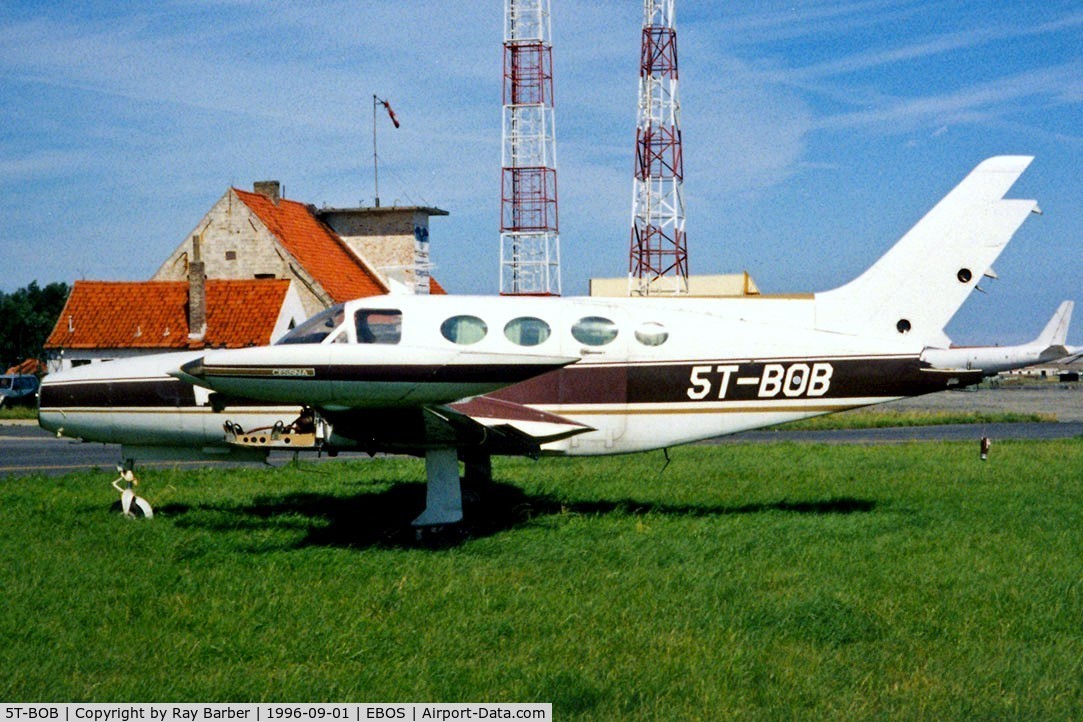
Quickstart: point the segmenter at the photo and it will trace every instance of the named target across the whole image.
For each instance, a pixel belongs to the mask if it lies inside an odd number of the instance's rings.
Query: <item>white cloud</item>
[[[819,129],[832,130],[874,126],[882,132],[891,134],[911,131],[915,128],[932,124],[938,127],[945,125],[999,121],[1032,106],[1050,102],[1079,91],[1083,64],[1076,62],[1070,64],[1024,72],[938,94],[911,98],[894,98],[875,106],[822,118],[817,124]]]

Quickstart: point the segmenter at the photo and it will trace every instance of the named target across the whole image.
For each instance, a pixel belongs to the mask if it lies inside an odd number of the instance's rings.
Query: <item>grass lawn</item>
[[[419,547],[402,528],[423,506],[422,462],[396,459],[263,469],[146,470],[142,488],[158,510],[155,520],[125,520],[107,510],[115,495],[109,472],[0,480],[0,699],[7,701],[550,701],[557,719],[1024,719],[1083,719],[1083,441],[998,442],[988,462],[979,462],[976,444],[910,444],[870,447],[779,443],[676,448],[667,467],[661,453],[602,459],[496,460],[496,484],[468,493],[469,529]]]
[[[914,427],[937,425],[987,424],[1006,423],[1053,423],[1057,421],[1056,415],[1051,413],[956,411],[932,410],[928,411],[900,410],[876,406],[859,408],[839,413],[813,417],[783,425],[779,429],[794,430],[867,429],[871,428]]]
[[[5,406],[0,407],[0,422],[10,420],[25,420],[36,419],[38,411],[36,406]]]

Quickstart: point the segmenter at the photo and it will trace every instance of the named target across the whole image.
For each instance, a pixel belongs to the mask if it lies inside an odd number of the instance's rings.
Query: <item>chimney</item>
[[[203,341],[207,325],[205,275],[205,265],[201,258],[201,233],[192,236],[193,249],[188,266],[189,296],[188,301],[189,341]]]
[[[253,187],[255,193],[265,196],[277,205],[280,199],[280,182],[276,180],[271,180],[267,181],[258,181],[254,182]]]

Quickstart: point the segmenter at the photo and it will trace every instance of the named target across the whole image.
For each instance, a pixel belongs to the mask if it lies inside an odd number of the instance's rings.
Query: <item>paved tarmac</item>
[[[21,422],[0,422],[0,478],[33,474],[60,475],[75,471],[101,469],[111,473],[121,461],[120,446],[115,444],[84,443],[68,438],[58,438],[37,426],[35,421]],[[139,461],[138,467],[194,467],[218,465],[258,465],[253,462],[198,460],[187,461],[167,460],[157,461]],[[268,462],[276,467],[293,459],[293,452],[271,452]],[[369,455],[359,452],[347,452],[334,457],[322,456],[320,460],[369,459]],[[306,460],[316,460],[317,455],[311,453],[301,455]]]
[[[872,409],[947,411],[971,411],[1039,413],[1056,417],[1055,423],[1027,423],[948,425],[878,429],[851,429],[827,431],[792,431],[785,428],[760,430],[724,437],[704,443],[757,443],[794,442],[870,444],[902,443],[944,440],[977,442],[983,435],[995,442],[1008,439],[1032,439],[1083,438],[1083,386],[1048,383],[1043,385],[941,393],[897,402]],[[55,475],[96,468],[111,471],[120,460],[120,446],[59,439],[39,428],[34,421],[21,422],[0,422],[0,477],[39,474]],[[196,466],[237,462],[163,461],[159,462],[140,462],[140,466]],[[277,465],[292,459],[292,452],[271,452],[270,463]],[[343,454],[336,458],[370,458],[363,454]],[[307,454],[303,458],[314,459],[315,455]],[[865,409],[846,413],[861,414]]]
[[[902,411],[929,411],[1006,412],[1031,413],[1052,415],[1058,422],[1083,422],[1083,384],[1064,384],[1051,381],[1043,383],[1013,384],[1006,382],[994,388],[987,387],[944,392],[901,400],[881,406],[855,410],[847,413],[857,414],[887,409]]]
[[[886,411],[915,412],[1005,413],[1038,414],[1054,419],[1057,423],[1014,423],[945,425],[874,429],[851,429],[827,431],[792,431],[782,427],[747,432],[729,437],[722,437],[709,443],[734,443],[758,441],[794,441],[828,443],[902,443],[914,441],[954,441],[977,440],[986,435],[992,440],[1019,439],[1041,440],[1083,437],[1083,385],[1048,382],[1022,385],[1003,384],[999,386],[944,392],[900,400],[892,403],[845,412],[853,416]]]

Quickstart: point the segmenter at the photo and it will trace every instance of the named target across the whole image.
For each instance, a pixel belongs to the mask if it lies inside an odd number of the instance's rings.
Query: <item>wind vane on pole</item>
[[[386,110],[395,128],[400,128],[400,123],[390,105],[388,101],[379,98],[373,93],[373,152],[374,172],[375,194],[375,208],[380,206],[378,182],[378,165],[377,142],[377,126],[376,117],[378,105],[382,105]]]

